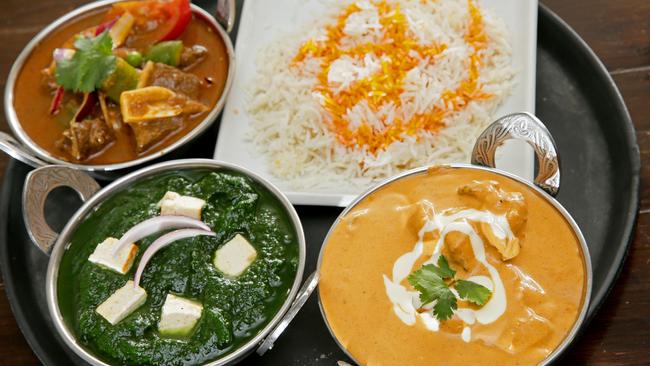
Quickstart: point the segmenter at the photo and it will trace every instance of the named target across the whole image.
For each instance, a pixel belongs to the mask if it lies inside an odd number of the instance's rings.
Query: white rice
[[[479,83],[483,85],[482,90],[493,95],[490,99],[470,102],[465,108],[447,115],[444,120],[446,127],[435,133],[420,133],[418,137],[404,135],[402,141],[393,143],[384,150],[373,154],[360,147],[348,148],[340,143],[325,121],[326,114],[321,104],[321,95],[312,91],[317,82],[314,75],[321,68],[318,60],[308,59],[298,67],[292,66],[292,60],[303,42],[309,39],[323,36],[322,24],[298,34],[283,37],[260,52],[255,80],[251,85],[247,112],[251,117],[250,138],[257,152],[267,157],[273,174],[290,183],[294,189],[330,189],[334,187],[352,193],[377,181],[414,167],[451,162],[468,162],[475,138],[492,121],[494,112],[511,91],[514,83],[511,49],[505,24],[484,8],[480,7],[488,43],[482,57],[483,63],[479,70]],[[425,113],[435,105],[442,106],[440,95],[445,90],[454,90],[468,75],[468,56],[473,50],[465,44],[464,36],[468,22],[468,0],[443,0],[423,2],[419,0],[393,0],[400,3],[401,11],[406,15],[411,32],[424,44],[435,42],[447,44],[446,50],[430,65],[425,62],[408,73],[404,83],[404,91],[401,96],[402,106],[398,108],[391,104],[385,105],[375,115],[364,102],[348,110],[347,117],[351,127],[365,122],[373,126],[382,118],[390,121],[397,116],[407,121],[416,113]],[[325,24],[334,22],[340,11],[351,2],[333,2],[334,13],[321,21]],[[358,37],[346,37],[346,42],[364,42],[378,37],[372,31]],[[366,9],[358,16],[372,29],[373,20],[372,9]],[[369,2],[357,2],[362,8],[372,6]],[[354,25],[346,27],[346,32],[355,33]],[[365,64],[374,62],[366,58]]]

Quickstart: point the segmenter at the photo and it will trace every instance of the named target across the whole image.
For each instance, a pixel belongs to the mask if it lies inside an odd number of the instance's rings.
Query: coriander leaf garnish
[[[486,287],[471,281],[462,280],[458,280],[455,285],[455,288],[459,294],[460,298],[481,306],[487,302],[491,295],[491,291]]]
[[[78,92],[91,92],[100,87],[102,83],[114,70],[116,66],[116,57],[112,53],[112,40],[107,30],[95,37],[78,37],[74,43],[76,51],[73,57],[68,60],[60,60],[56,62],[56,67],[55,74],[57,83],[62,86],[67,90]]]
[[[455,298],[445,282],[438,274],[439,268],[432,264],[428,264],[423,266],[418,270],[409,275],[408,280],[411,285],[420,292],[420,300],[423,305],[439,299],[453,297],[455,303]]]
[[[423,305],[436,301],[436,303],[433,308],[433,313],[436,318],[441,321],[450,319],[457,308],[457,300],[456,295],[449,289],[453,285],[461,298],[480,306],[485,305],[491,295],[491,291],[487,288],[479,284],[465,280],[455,280],[456,271],[451,268],[445,256],[441,255],[437,262],[437,266],[433,264],[427,264],[410,274],[408,278],[409,283],[418,291],[420,300]]]
[[[441,255],[438,259],[437,263],[439,267],[435,267],[435,270],[440,277],[444,279],[453,279],[456,273],[457,272],[452,269],[451,269],[447,260],[445,256]]]
[[[436,303],[433,309],[433,313],[437,319],[442,321],[450,319],[453,315],[453,311],[457,309],[457,300],[455,296],[452,292],[447,289],[448,292],[445,292],[445,296],[438,298]]]

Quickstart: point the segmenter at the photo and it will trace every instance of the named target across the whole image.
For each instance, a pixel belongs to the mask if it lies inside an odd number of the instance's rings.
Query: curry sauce
[[[486,171],[462,168],[439,168],[392,182],[367,196],[337,224],[331,233],[323,252],[319,290],[324,313],[334,335],[356,360],[364,365],[426,365],[437,364],[460,365],[537,365],[557,348],[572,329],[582,309],[587,286],[586,271],[580,243],[569,223],[541,194],[514,180]],[[459,299],[452,318],[440,321],[431,316],[431,307],[415,304],[409,313],[405,309],[418,302],[414,289],[401,273],[407,268],[411,273],[438,255],[446,257],[459,278],[473,278],[491,288],[491,297],[483,307]],[[495,232],[487,231],[491,224]]]
[[[113,137],[110,143],[81,160],[61,148],[57,142],[69,126],[74,115],[63,111],[55,115],[50,113],[54,92],[43,83],[42,70],[51,65],[53,50],[67,43],[76,34],[102,23],[107,9],[102,8],[76,18],[55,30],[38,44],[27,58],[17,78],[14,93],[14,107],[22,128],[33,142],[56,158],[77,163],[98,165],[120,163],[136,159],[159,151],[172,144],[198,126],[205,118],[208,112],[198,113],[179,117],[170,128],[164,131],[165,135],[144,149],[138,146],[132,129],[124,123],[121,128],[112,130]],[[216,105],[224,90],[228,73],[229,61],[226,47],[220,36],[210,23],[197,13],[192,13],[192,19],[178,39],[187,45],[200,45],[208,49],[202,60],[184,70],[198,77],[204,83],[196,100],[211,109]]]

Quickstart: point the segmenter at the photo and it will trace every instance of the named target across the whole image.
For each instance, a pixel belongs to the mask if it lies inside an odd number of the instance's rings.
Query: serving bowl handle
[[[47,163],[35,157],[24,149],[19,142],[15,140],[12,136],[4,132],[0,132],[0,149],[15,159],[35,168],[47,165]]]
[[[22,201],[23,203],[23,214],[26,227],[30,237],[37,247],[45,253],[49,255],[58,235],[46,222],[44,211],[46,198],[52,190],[58,187],[65,186],[72,188],[78,193],[82,201],[86,201],[96,193],[101,188],[97,182],[88,175],[78,170],[63,166],[51,165],[36,169],[30,172],[27,177],[24,185]]]
[[[266,338],[265,338],[257,349],[257,354],[262,355],[272,348],[276,340],[277,340],[304,305],[309,297],[318,285],[319,277],[317,271],[314,271],[307,279],[298,292],[296,298],[282,319]]]
[[[557,195],[560,187],[560,164],[555,143],[550,133],[541,121],[531,113],[523,112],[508,115],[500,118],[487,127],[479,137],[474,146],[471,159],[471,164],[495,168],[495,155],[497,148],[507,141],[513,139],[525,141],[534,148],[538,164],[538,173],[534,180],[535,184],[553,197]]]
[[[234,26],[235,21],[236,17],[236,5],[235,0],[218,0],[217,3],[215,18],[226,30],[229,34],[231,32]]]

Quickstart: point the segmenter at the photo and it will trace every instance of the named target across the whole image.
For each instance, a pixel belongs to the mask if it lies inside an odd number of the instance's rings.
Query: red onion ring
[[[129,229],[118,241],[113,250],[114,254],[118,253],[123,247],[129,244],[151,235],[165,230],[187,228],[192,228],[210,232],[211,231],[210,227],[201,221],[184,216],[168,215],[159,216],[143,221]]]

